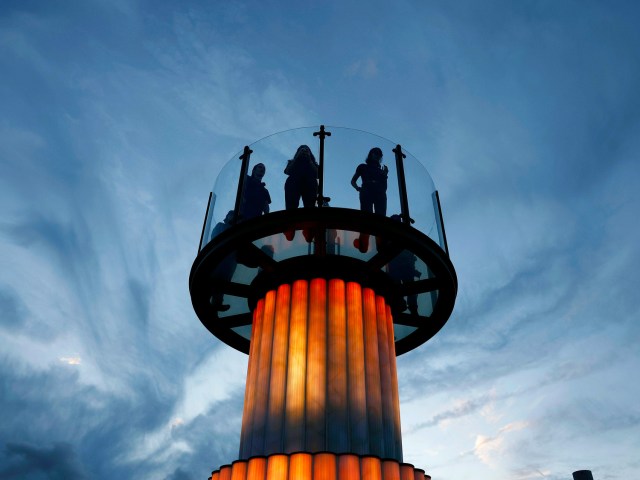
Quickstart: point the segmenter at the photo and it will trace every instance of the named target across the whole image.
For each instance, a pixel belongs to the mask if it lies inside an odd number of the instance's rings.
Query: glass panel
[[[438,243],[445,252],[447,252],[447,248],[445,240],[445,234],[443,226],[441,220],[441,216],[440,207],[438,201],[437,192],[434,191],[432,194],[432,200],[436,225],[437,233]]]
[[[251,339],[252,327],[251,325],[245,325],[247,326],[235,327],[231,330],[238,334],[247,339]]]
[[[438,293],[437,289],[436,291],[421,293],[417,296],[418,312],[419,315],[429,317],[433,312],[434,307],[437,301]]]
[[[437,301],[438,291],[434,291],[421,293],[417,296],[418,314],[422,316],[430,316]],[[422,260],[418,259],[416,263],[416,270],[417,276],[416,280],[424,280],[436,277]],[[411,303],[415,304],[415,300]]]
[[[354,231],[340,230],[338,235],[340,239],[340,249],[341,255],[350,257],[365,261],[367,261],[373,257],[377,252],[376,245],[376,237],[367,234]]]
[[[421,277],[423,272],[418,269],[419,264],[424,265],[414,254],[407,250],[403,250],[383,268],[397,285],[402,285],[412,283]],[[418,314],[417,295],[408,295],[403,298],[399,310],[404,313]]]
[[[325,178],[324,195],[331,198],[330,206],[357,209],[361,208],[360,197],[365,194],[363,198],[373,205],[373,211],[379,213],[383,213],[389,216],[395,213],[400,213],[400,205],[394,153],[395,144],[381,137],[357,130],[340,128],[327,128],[333,134],[325,140]],[[382,170],[387,172],[386,182],[384,180],[385,173],[376,175],[359,194],[352,186],[351,181],[359,166],[365,164],[369,153],[374,148],[379,148],[382,153]],[[359,187],[363,187],[363,178],[359,177],[355,182]],[[376,211],[377,206],[381,206],[381,212]],[[361,167],[359,171],[368,172]],[[371,157],[371,162],[375,162],[375,158]],[[385,195],[384,182],[387,186]]]
[[[232,282],[247,285],[251,283],[259,271],[259,265],[256,260],[256,256],[253,249],[247,249],[245,250],[239,249],[237,257],[238,261],[237,267],[231,279]]]
[[[273,253],[273,258],[278,262],[289,258],[308,255],[313,252],[311,244],[306,241],[304,233],[308,236],[310,232],[303,232],[300,230],[291,230],[281,234],[277,234],[254,241],[254,244],[259,248],[267,252],[272,249]]]
[[[383,212],[386,195],[386,215],[401,214],[401,207],[394,150],[396,144],[381,137],[362,131],[337,127],[326,127],[331,136],[325,138],[324,183],[324,195],[330,198],[329,206],[356,209],[361,209],[360,195],[351,185],[351,180],[359,166],[364,163],[372,148],[379,148],[382,153],[381,164],[386,172],[386,193],[384,189],[384,176],[379,169],[366,170],[368,177],[376,182],[367,182],[365,201]],[[315,160],[319,162],[319,138],[312,135],[319,127],[307,127],[281,132],[262,139],[249,146],[253,151],[250,159],[248,173],[254,179],[245,181],[245,202],[242,208],[244,216],[260,214],[269,199],[268,208],[270,212],[286,209],[285,190],[289,193],[290,203],[297,203],[301,208],[306,198],[307,203],[313,203],[317,183],[312,179],[316,167],[306,168],[303,159],[301,168],[285,171],[289,160],[293,159],[301,145],[307,145]],[[403,161],[410,214],[415,221],[413,227],[423,232],[442,245],[438,232],[432,194],[435,188],[428,172],[418,160],[403,149],[407,157]],[[242,161],[238,158],[243,151],[239,150],[221,170],[215,183],[210,217],[207,221],[203,246],[225,229],[224,220],[234,208]],[[355,238],[342,238],[341,246],[347,248]],[[259,164],[264,165],[264,176],[257,175],[262,168],[253,169]],[[301,165],[297,161],[306,157],[302,154],[296,157],[296,165]],[[362,182],[361,176],[356,182],[360,189]],[[307,171],[311,177],[302,175]],[[372,159],[376,163],[377,157]]]
[[[225,311],[218,312],[218,316],[220,319],[231,316],[245,313],[249,313],[249,309],[247,299],[242,297],[238,297],[233,295],[225,294],[223,298],[223,305],[229,305],[230,308]]]
[[[211,279],[213,284],[212,289],[212,294],[210,298],[210,302],[217,311],[221,312],[228,309],[225,297],[222,293],[223,286],[228,283],[233,276],[237,266],[235,253],[232,253],[223,259],[218,265],[211,275]]]
[[[415,268],[417,272],[416,275],[416,280],[422,280],[436,277],[432,273],[428,267],[422,260],[418,258],[415,263]]]
[[[404,326],[406,325],[395,324],[394,327],[394,337],[395,341],[401,340],[410,334],[416,331],[418,327]]]
[[[344,255],[366,261],[377,253],[377,241],[375,236],[353,231],[331,229],[319,232],[315,230],[293,230],[259,239],[253,242],[255,246],[266,251],[278,262],[289,258],[315,254],[317,248],[319,248],[318,235],[323,235],[327,255]]]
[[[437,230],[435,227],[435,218],[432,201],[432,194],[435,190],[433,182],[425,167],[414,157],[410,153],[403,149],[406,156],[404,160],[404,167],[409,209],[410,215],[416,222],[411,226],[424,233],[439,244]]]

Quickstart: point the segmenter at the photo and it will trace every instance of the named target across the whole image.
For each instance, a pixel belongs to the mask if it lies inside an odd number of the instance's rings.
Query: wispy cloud
[[[482,435],[477,435],[473,452],[482,462],[490,466],[492,466],[496,464],[497,457],[500,457],[504,452],[505,447],[504,445],[506,437],[512,432],[522,430],[528,427],[527,422],[513,422],[501,427],[496,435],[491,437]]]
[[[81,363],[81,359],[78,355],[73,357],[61,357],[59,360],[64,363],[68,365],[80,365]]]

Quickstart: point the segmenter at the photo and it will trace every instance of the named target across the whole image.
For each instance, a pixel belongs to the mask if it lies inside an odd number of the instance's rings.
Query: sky
[[[302,126],[336,125],[366,130],[405,145],[428,169],[440,193],[451,257],[460,284],[452,318],[433,340],[398,358],[404,458],[439,480],[478,478],[485,480],[570,479],[574,470],[591,469],[596,480],[632,479],[640,467],[640,322],[640,88],[640,4],[632,1],[394,1],[256,2],[107,0],[59,1],[3,0],[0,9],[0,479],[205,479],[213,469],[237,459],[247,357],[210,336],[191,309],[187,278],[197,250],[208,195],[221,168],[242,147],[272,133]]]

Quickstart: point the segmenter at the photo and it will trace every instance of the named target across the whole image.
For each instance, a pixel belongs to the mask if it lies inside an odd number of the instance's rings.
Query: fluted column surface
[[[402,453],[396,361],[391,311],[382,297],[356,283],[339,280],[314,279],[310,281],[300,280],[268,292],[258,303],[254,313],[241,437],[240,459],[279,453],[316,452],[352,453],[402,461]],[[333,462],[332,458],[316,457],[315,462]],[[303,462],[295,468],[306,469]]]

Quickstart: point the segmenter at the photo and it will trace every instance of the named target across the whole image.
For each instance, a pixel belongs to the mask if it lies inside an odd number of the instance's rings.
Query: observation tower
[[[428,341],[443,327],[452,312],[457,292],[457,276],[449,257],[439,196],[427,169],[399,145],[363,131],[322,126],[296,129],[274,134],[244,148],[223,167],[210,194],[197,256],[191,270],[189,284],[193,308],[204,326],[224,343],[249,355],[242,425],[238,459],[215,469],[210,480],[371,480],[422,480],[431,478],[423,470],[403,462],[396,357]],[[301,184],[293,181],[298,150],[308,145],[316,165],[317,187],[310,200],[309,185],[316,188],[307,175],[298,208],[292,204]],[[359,176],[354,174],[371,152],[379,170],[374,177],[361,168]],[[377,191],[372,213],[366,192],[373,185]],[[268,190],[268,213],[265,207],[264,189]],[[381,197],[384,190],[386,212]]]

